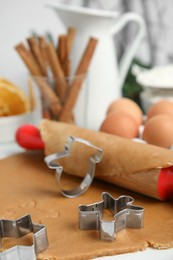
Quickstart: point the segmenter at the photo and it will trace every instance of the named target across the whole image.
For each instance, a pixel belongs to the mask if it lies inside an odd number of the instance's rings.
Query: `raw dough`
[[[95,180],[87,192],[78,198],[71,199],[63,197],[58,190],[55,179],[54,170],[48,169],[43,160],[44,156],[42,152],[27,152],[13,156],[0,160],[0,199],[1,203],[0,212],[0,218],[15,219],[30,213],[32,216],[33,222],[45,224],[47,228],[49,243],[48,249],[37,256],[39,260],[76,259],[74,260],[82,259],[83,260],[106,255],[112,255],[143,250],[148,246],[160,249],[173,247],[173,202],[161,202],[157,200],[143,196],[101,181]],[[115,241],[109,242],[99,240],[97,230],[88,231],[78,230],[78,205],[92,203],[101,200],[101,192],[106,191],[115,197],[122,195],[131,195],[135,200],[135,205],[142,206],[145,208],[144,223],[144,229],[126,229],[119,232],[116,237]],[[64,181],[66,185],[75,184],[77,179],[70,175]],[[4,248],[8,248],[11,244],[10,241],[5,241]],[[22,238],[19,242],[28,244],[28,241],[21,242]]]

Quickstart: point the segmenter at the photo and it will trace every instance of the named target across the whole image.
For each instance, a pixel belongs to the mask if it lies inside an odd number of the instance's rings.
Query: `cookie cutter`
[[[69,198],[73,198],[78,196],[82,194],[88,189],[92,182],[95,174],[95,165],[100,162],[103,156],[103,150],[100,148],[94,145],[88,141],[84,139],[77,137],[69,136],[65,145],[65,150],[57,153],[51,154],[45,157],[44,160],[49,168],[52,169],[56,169],[56,179],[60,192],[65,196]],[[89,158],[88,168],[85,176],[80,184],[80,185],[73,189],[67,190],[61,188],[61,178],[63,170],[63,167],[56,161],[59,159],[64,157],[68,157],[71,153],[71,148],[74,142],[82,143],[83,144],[90,147],[95,148],[96,152],[93,156]]]
[[[139,229],[143,227],[144,217],[144,208],[142,207],[131,205],[135,201],[132,197],[125,195],[121,196],[117,198],[112,197],[108,192],[102,192],[102,201],[87,205],[78,205],[78,225],[80,229],[85,230],[99,230],[99,236],[101,240],[113,241],[116,237],[116,233],[121,230],[127,228],[134,228]],[[103,212],[105,209],[109,210],[113,215],[113,220],[111,221],[103,220]]]
[[[30,233],[31,231],[33,234],[33,245],[29,246],[17,245],[5,250],[6,251],[0,252],[0,259],[3,260],[36,260],[36,255],[41,252],[47,249],[48,245],[48,240],[47,236],[46,227],[45,226],[40,224],[36,224],[32,222],[31,215],[28,214],[16,220],[0,219],[0,245],[2,248],[3,242],[3,238],[7,237],[14,238],[19,238],[24,236]]]

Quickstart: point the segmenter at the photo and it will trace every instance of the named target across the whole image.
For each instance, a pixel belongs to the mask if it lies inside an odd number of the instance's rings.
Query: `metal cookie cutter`
[[[36,255],[41,252],[48,248],[48,240],[47,236],[46,227],[45,226],[40,224],[36,224],[32,222],[31,215],[26,215],[16,220],[12,220],[2,219],[0,221],[0,245],[2,248],[3,241],[2,241],[4,237],[17,238],[22,237],[30,233],[31,232],[33,232],[33,245],[29,246],[17,245],[6,250],[0,253],[0,259],[3,260],[36,260]]]
[[[124,195],[117,198],[113,198],[108,192],[102,192],[102,201],[98,202],[88,205],[79,205],[78,210],[79,215],[78,224],[80,229],[85,230],[99,230],[100,239],[103,240],[113,241],[115,237],[117,232],[125,228],[134,228],[139,229],[143,227],[144,209],[143,207],[133,206],[132,204],[134,200],[132,197]],[[106,221],[102,219],[104,209],[108,209],[112,213],[114,217],[114,221]]]
[[[103,156],[103,151],[101,148],[97,147],[88,141],[84,139],[70,136],[69,138],[68,136],[67,142],[65,145],[65,150],[61,152],[52,154],[45,157],[45,161],[48,167],[52,169],[56,169],[56,179],[61,193],[65,196],[69,198],[73,198],[78,196],[85,192],[88,189],[92,182],[94,177],[95,171],[95,164],[100,162]],[[63,171],[63,167],[58,163],[55,161],[58,159],[69,156],[71,152],[71,146],[72,146],[74,142],[78,142],[84,144],[93,148],[97,150],[96,151],[95,155],[89,158],[89,162],[88,167],[86,174],[84,178],[78,187],[75,188],[70,190],[65,190],[61,188],[60,179],[61,181],[61,176]]]

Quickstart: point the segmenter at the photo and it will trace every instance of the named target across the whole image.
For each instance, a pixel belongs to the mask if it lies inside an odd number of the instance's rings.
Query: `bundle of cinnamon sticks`
[[[21,42],[15,46],[17,52],[23,61],[39,88],[41,92],[43,101],[43,103],[45,98],[49,104],[49,118],[55,120],[66,122],[72,122],[73,112],[81,87],[86,75],[94,53],[97,43],[97,39],[92,37],[88,39],[88,42],[75,73],[71,76],[71,64],[70,55],[73,45],[75,37],[76,32],[75,28],[68,28],[67,33],[59,36],[56,47],[50,40],[48,40],[43,36],[35,37],[34,35],[26,39],[26,44]],[[56,85],[53,89],[49,81],[53,78],[56,83]],[[68,80],[72,77],[72,81]]]

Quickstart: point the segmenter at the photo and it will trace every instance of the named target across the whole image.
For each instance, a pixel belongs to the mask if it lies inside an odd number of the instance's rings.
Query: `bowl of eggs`
[[[141,108],[137,103],[132,100],[128,98],[123,97],[112,102],[108,108],[105,118],[102,123],[100,127],[100,131],[119,136],[137,141],[154,145],[170,149],[173,144],[173,101],[166,99],[162,99],[155,103],[149,108],[147,113],[144,115]]]

